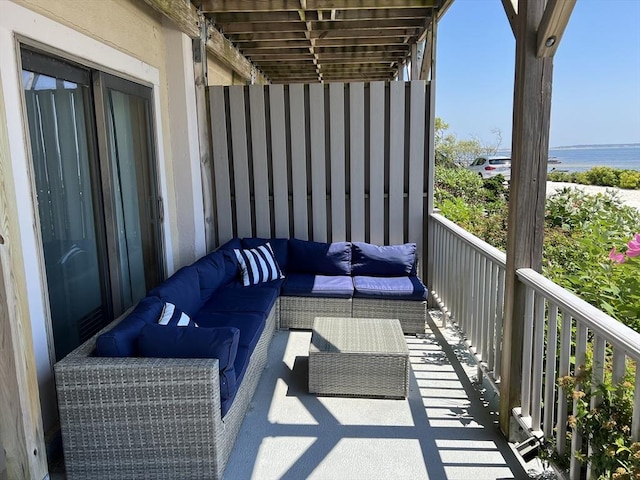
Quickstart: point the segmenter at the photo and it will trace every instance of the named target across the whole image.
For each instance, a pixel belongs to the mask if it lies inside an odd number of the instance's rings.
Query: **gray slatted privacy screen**
[[[231,86],[209,87],[209,95],[212,130],[216,244],[220,245],[233,237],[291,237],[321,241],[364,241],[380,245],[416,242],[422,259],[427,144],[428,102],[427,86],[424,81],[390,82]]]

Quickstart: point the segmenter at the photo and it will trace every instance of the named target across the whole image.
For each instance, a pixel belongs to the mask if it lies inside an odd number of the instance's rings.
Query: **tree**
[[[438,117],[435,118],[435,157],[436,165],[448,167],[466,167],[478,157],[482,155],[490,155],[495,154],[499,147],[502,139],[501,133],[499,129],[491,130],[496,137],[496,142],[492,145],[483,144],[478,138],[474,138],[467,140],[459,140],[454,133],[446,133],[450,126],[445,121]]]

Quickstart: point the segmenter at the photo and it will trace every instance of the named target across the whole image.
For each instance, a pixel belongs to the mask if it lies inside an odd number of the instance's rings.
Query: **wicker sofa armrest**
[[[56,382],[67,472],[69,478],[214,478],[217,466],[216,437],[224,427],[220,417],[220,401],[218,359],[107,358],[90,356],[91,347],[85,344],[55,365]]]

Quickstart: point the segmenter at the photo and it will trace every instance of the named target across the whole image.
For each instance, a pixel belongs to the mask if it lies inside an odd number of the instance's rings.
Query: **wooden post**
[[[216,246],[216,237],[214,217],[213,172],[210,138],[211,139],[206,91],[208,83],[207,76],[207,23],[203,15],[199,13],[201,32],[200,37],[192,40],[193,48],[194,72],[198,134],[200,153],[200,167],[201,171],[203,211],[204,211],[206,252],[212,251]]]
[[[22,256],[15,198],[6,124],[2,123],[0,127],[0,448],[4,449],[0,454],[4,459],[4,465],[0,465],[0,476],[5,475],[10,479],[41,479],[48,475],[34,354],[24,269],[19,260]],[[3,95],[0,87],[0,113],[5,111]]]
[[[437,21],[433,20],[429,28],[429,33],[425,41],[422,60],[420,66],[420,79],[428,81],[428,113],[427,136],[428,140],[427,147],[427,164],[425,172],[425,182],[428,189],[424,209],[426,221],[423,222],[425,231],[423,237],[426,242],[426,258],[423,264],[426,266],[423,278],[427,287],[433,287],[434,269],[434,232],[430,227],[429,218],[434,212],[435,166],[435,121],[436,53],[437,29]],[[437,307],[429,288],[428,305],[433,308]]]
[[[500,425],[503,432],[508,435],[512,408],[520,404],[521,395],[523,336],[525,317],[524,287],[517,281],[516,270],[522,268],[541,270],[545,203],[553,59],[537,57],[537,32],[544,12],[545,0],[520,0],[512,24],[516,40],[516,64],[512,142],[512,157],[507,246],[507,254],[500,406]]]

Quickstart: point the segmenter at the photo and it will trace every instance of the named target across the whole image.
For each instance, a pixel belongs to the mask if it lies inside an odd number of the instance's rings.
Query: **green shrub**
[[[626,189],[640,189],[640,171],[626,170],[621,172],[619,178],[619,187]]]
[[[482,179],[478,175],[467,169],[458,167],[450,168],[441,166],[437,166],[435,170],[435,199],[436,205],[445,199],[460,198],[468,202],[476,202],[484,196]]]

